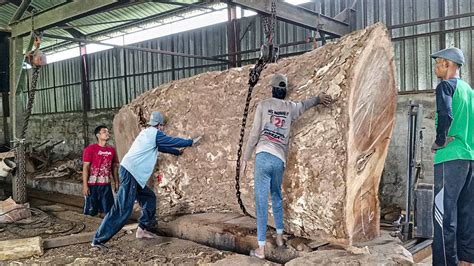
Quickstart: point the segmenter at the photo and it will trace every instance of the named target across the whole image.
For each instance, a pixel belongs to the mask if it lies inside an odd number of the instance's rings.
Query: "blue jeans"
[[[112,208],[104,218],[95,235],[92,242],[96,244],[99,243],[105,243],[111,239],[126,223],[132,212],[134,203],[136,199],[141,207],[142,213],[138,221],[139,223],[139,227],[143,229],[150,229],[155,227],[156,223],[156,197],[153,191],[146,186],[142,189],[135,179],[122,165],[119,172],[120,180],[120,185],[117,197]]]
[[[282,234],[284,229],[283,220],[283,212],[281,188],[282,181],[285,168],[284,163],[281,159],[267,152],[261,152],[256,155],[254,178],[255,189],[254,187],[256,204],[257,226],[258,246],[264,246],[266,241],[266,235],[268,215],[268,195],[271,190],[273,212],[276,230],[277,230],[277,234]]]
[[[454,160],[434,165],[434,172],[435,193],[434,206],[434,237],[432,246],[433,254],[433,265],[457,265],[459,260],[474,263],[474,222],[474,161],[464,160]]]

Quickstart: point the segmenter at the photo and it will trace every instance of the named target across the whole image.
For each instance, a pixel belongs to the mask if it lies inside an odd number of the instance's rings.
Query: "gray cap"
[[[433,59],[440,58],[448,60],[453,62],[456,63],[461,66],[463,65],[465,61],[463,53],[459,48],[452,47],[450,48],[444,49],[434,53],[431,56]]]
[[[283,88],[287,89],[288,84],[288,80],[286,76],[282,74],[274,74],[270,81],[270,85],[273,87],[282,87],[280,84],[280,83],[284,83],[285,85],[284,84]]]
[[[150,117],[150,122],[149,120],[148,125],[153,126],[155,126],[159,124],[162,125],[164,124],[164,120],[163,117],[160,112],[156,111],[153,111]]]

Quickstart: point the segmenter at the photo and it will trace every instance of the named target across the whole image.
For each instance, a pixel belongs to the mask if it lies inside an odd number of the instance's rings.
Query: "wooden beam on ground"
[[[278,19],[310,29],[319,31],[330,35],[339,37],[348,34],[350,30],[349,24],[318,13],[305,8],[282,2],[278,2],[276,5],[276,15]],[[230,2],[244,8],[253,10],[259,13],[270,14],[271,8],[267,3],[269,1],[253,0],[231,0]]]
[[[87,232],[58,237],[49,239],[45,239],[43,245],[44,249],[49,249],[61,247],[66,246],[91,242],[93,237],[95,233],[95,231],[93,232]]]
[[[99,12],[120,4],[124,1],[118,0],[103,0],[99,1],[93,0],[82,0],[80,1],[73,1],[66,4],[59,5],[53,8],[37,14],[34,19],[34,28],[38,30],[44,30],[59,24],[65,23],[69,21],[81,18]],[[32,27],[30,18],[26,18],[21,20],[20,20],[11,25],[12,31],[12,37],[21,36],[30,33]]]
[[[4,152],[0,153],[0,159],[11,158],[15,157],[15,153],[14,151],[10,151],[8,152]]]
[[[45,239],[43,245],[44,249],[49,249],[67,246],[72,245],[87,243],[90,243],[95,234],[95,230],[94,232],[87,232],[58,237],[49,239]],[[139,224],[135,223],[133,224],[126,225],[120,230],[126,231],[135,230]]]
[[[31,257],[34,256],[39,256],[43,255],[43,245],[41,237],[35,237],[31,238],[18,239],[1,241],[0,242],[0,261],[8,260],[12,260]]]
[[[427,239],[423,241],[422,242],[415,245],[411,248],[409,250],[413,257],[413,262],[418,263],[422,261],[428,257],[432,255],[432,251],[431,244],[432,246],[432,241],[431,239]]]

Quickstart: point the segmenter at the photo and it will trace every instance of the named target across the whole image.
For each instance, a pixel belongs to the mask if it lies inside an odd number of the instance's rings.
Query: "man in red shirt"
[[[107,144],[109,137],[109,132],[106,126],[102,125],[97,127],[94,132],[98,143],[89,145],[83,152],[83,194],[85,198],[84,213],[86,215],[94,216],[100,213],[107,214],[113,205],[114,200],[112,192],[111,181],[112,177],[114,180],[114,191],[117,192],[119,184],[118,179],[118,161],[116,152],[114,148]]]

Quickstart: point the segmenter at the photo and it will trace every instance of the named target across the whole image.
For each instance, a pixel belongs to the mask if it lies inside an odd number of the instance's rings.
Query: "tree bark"
[[[319,106],[309,110],[294,123],[290,139],[290,148],[283,183],[285,230],[298,236],[340,242],[349,244],[370,239],[379,234],[379,209],[378,186],[394,124],[397,92],[394,79],[395,71],[391,41],[384,25],[378,24],[343,37],[338,41],[299,56],[282,59],[277,63],[268,65],[254,90],[246,132],[245,143],[252,123],[256,106],[262,99],[271,97],[270,78],[274,73],[282,73],[288,76],[291,92],[288,98],[293,101],[300,101],[324,91],[336,100],[329,108]],[[114,131],[119,157],[123,156],[153,111],[161,111],[168,119],[164,132],[172,136],[191,137],[200,134],[205,135],[200,146],[185,149],[183,156],[176,158],[170,155],[160,155],[157,168],[164,180],[158,184],[150,180],[150,185],[155,187],[158,194],[159,215],[221,211],[240,211],[235,196],[235,169],[241,121],[248,86],[247,82],[250,66],[219,72],[210,72],[166,84],[145,93],[121,109],[114,119]],[[242,185],[242,198],[249,212],[254,215],[253,166],[252,161],[246,181]]]

